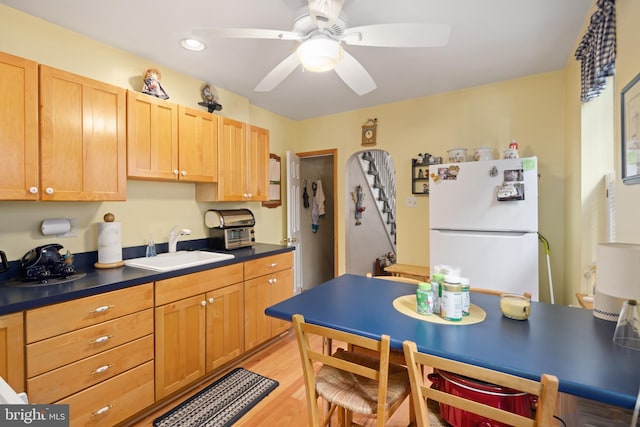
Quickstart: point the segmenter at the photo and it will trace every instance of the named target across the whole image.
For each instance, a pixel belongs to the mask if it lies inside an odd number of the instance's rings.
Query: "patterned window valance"
[[[592,16],[589,26],[575,54],[576,59],[581,62],[581,101],[586,102],[599,95],[605,85],[606,77],[614,75],[615,69],[616,47],[616,31],[615,0],[597,0],[597,9]]]

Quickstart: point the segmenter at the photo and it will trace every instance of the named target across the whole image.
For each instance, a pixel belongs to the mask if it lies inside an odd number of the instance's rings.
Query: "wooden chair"
[[[404,366],[389,363],[390,337],[382,334],[380,341],[324,327],[306,323],[302,315],[296,313],[293,317],[293,323],[299,347],[303,367],[307,400],[309,426],[316,427],[325,426],[338,407],[338,419],[341,426],[351,426],[353,412],[370,416],[376,415],[376,426],[383,426],[387,420],[398,408],[411,391],[407,371]],[[333,355],[312,351],[309,342],[309,335],[319,336],[325,339],[335,340],[365,348],[376,352],[378,357],[374,357],[358,352],[352,352],[339,348]],[[321,397],[330,404],[328,413],[321,422],[317,399]],[[314,367],[314,362],[319,362],[321,366],[317,373]]]
[[[405,340],[403,347],[410,379],[412,398],[416,412],[417,427],[426,427],[430,426],[427,399],[442,403],[491,419],[516,427],[546,427],[554,425],[553,415],[558,395],[558,380],[554,375],[542,374],[540,382],[518,377],[500,372],[418,352],[415,342]],[[422,368],[426,366],[521,391],[537,396],[538,400],[534,419],[523,416],[434,389],[425,384]]]
[[[400,282],[407,283],[416,284],[416,285],[421,282],[419,280],[405,277],[397,276],[389,276],[385,275],[379,276],[374,276],[370,273],[366,273],[366,277],[370,278],[387,280]]]

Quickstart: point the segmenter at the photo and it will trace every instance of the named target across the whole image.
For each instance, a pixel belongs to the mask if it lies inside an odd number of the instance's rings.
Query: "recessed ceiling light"
[[[205,49],[205,47],[204,43],[194,39],[187,38],[181,40],[180,43],[182,47],[188,50],[195,51],[201,51]]]

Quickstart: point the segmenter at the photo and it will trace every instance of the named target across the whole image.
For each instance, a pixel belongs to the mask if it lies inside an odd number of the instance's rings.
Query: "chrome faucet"
[[[173,253],[176,252],[177,242],[180,236],[188,235],[192,234],[190,229],[183,229],[179,231],[177,225],[171,229],[169,233],[168,250],[169,253]]]

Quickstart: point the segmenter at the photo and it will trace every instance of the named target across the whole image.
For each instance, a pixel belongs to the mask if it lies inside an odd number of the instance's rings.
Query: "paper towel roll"
[[[49,219],[43,221],[41,225],[41,231],[43,235],[62,235],[70,231],[71,227],[70,221],[67,219]]]
[[[107,264],[116,263],[122,261],[121,230],[121,222],[105,222],[103,223],[98,223],[98,262],[101,264]]]

